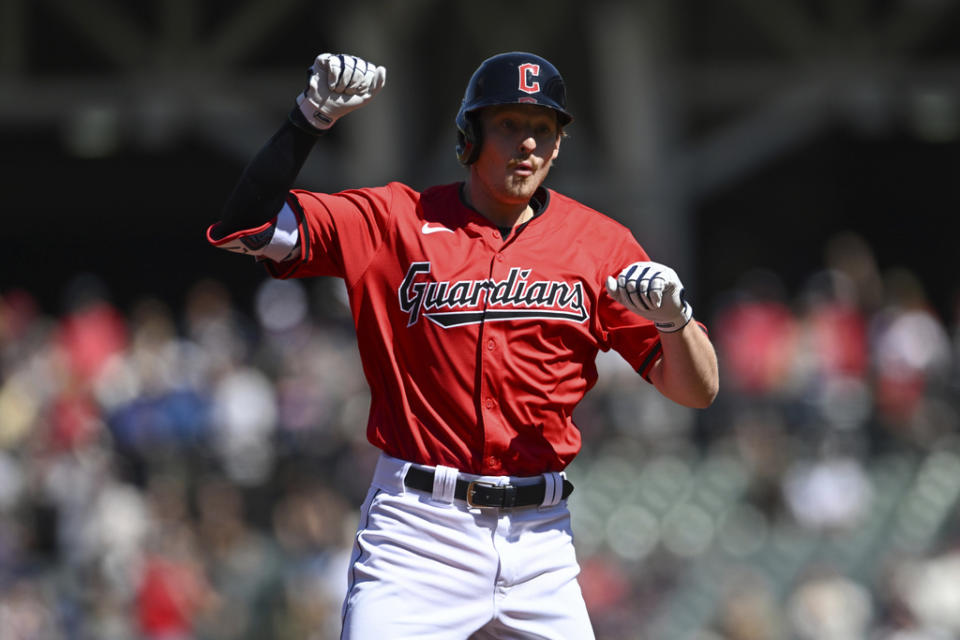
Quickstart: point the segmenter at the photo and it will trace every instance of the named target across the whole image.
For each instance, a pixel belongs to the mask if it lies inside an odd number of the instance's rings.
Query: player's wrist
[[[290,111],[288,115],[288,120],[296,129],[313,137],[319,137],[326,133],[329,129],[318,129],[311,124],[304,115],[298,105],[295,105]]]
[[[681,309],[679,315],[670,320],[656,321],[654,323],[658,331],[662,333],[674,333],[682,330],[691,320],[693,316],[692,307],[688,302],[684,301]]]
[[[299,114],[298,120],[305,126],[314,132],[319,133],[325,132],[331,128],[336,121],[336,118],[332,118],[326,113],[304,94],[300,94],[297,98],[297,106],[293,111]]]

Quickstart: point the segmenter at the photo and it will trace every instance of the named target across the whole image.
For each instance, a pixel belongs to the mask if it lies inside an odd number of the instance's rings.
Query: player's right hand
[[[353,55],[324,53],[318,56],[309,70],[308,86],[296,99],[301,111],[311,125],[320,130],[329,129],[337,119],[358,108],[373,98],[385,84],[386,70],[383,66],[377,66]]]

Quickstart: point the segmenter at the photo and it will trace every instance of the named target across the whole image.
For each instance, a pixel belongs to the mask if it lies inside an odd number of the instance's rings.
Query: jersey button
[[[487,398],[485,402],[485,407],[489,410],[494,408],[495,403],[493,399],[491,398]]]
[[[497,254],[496,259],[501,262],[503,262],[505,258],[504,258],[503,254]]]
[[[495,349],[496,345],[495,341],[492,339],[488,341],[487,346],[488,350],[492,351]]]

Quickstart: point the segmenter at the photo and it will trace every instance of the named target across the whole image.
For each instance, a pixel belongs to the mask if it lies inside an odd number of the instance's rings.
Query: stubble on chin
[[[528,200],[531,198],[539,185],[538,175],[524,176],[511,175],[506,179],[505,189],[508,194],[519,199]]]
[[[506,190],[509,194],[518,196],[523,194],[527,190],[528,180],[527,178],[516,176],[509,176],[506,182]]]

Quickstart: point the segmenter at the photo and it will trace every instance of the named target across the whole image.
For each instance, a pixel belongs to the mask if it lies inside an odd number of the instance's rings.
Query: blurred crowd
[[[147,297],[121,310],[95,276],[80,276],[66,290],[62,312],[45,314],[26,290],[0,291],[0,640],[151,640],[328,639],[338,637],[340,606],[357,513],[378,453],[364,438],[368,397],[340,281],[259,281],[249,309],[237,303],[220,282],[200,280],[176,303]],[[775,273],[759,270],[744,274],[704,317],[721,359],[721,395],[708,411],[687,410],[659,397],[614,354],[600,354],[600,380],[577,410],[585,448],[567,472],[577,488],[570,499],[585,594],[600,640],[941,640],[960,637],[960,413],[960,313],[946,318],[932,309],[921,281],[907,269],[879,270],[870,247],[856,234],[839,234],[827,245],[823,267],[792,292]]]

